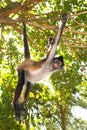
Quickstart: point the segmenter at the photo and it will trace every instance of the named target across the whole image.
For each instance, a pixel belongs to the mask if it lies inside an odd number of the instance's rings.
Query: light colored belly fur
[[[36,71],[32,71],[32,72],[29,70],[26,71],[26,75],[27,81],[29,81],[33,83],[37,82],[45,78],[50,75],[51,72],[50,71],[48,68],[49,67],[44,67],[46,68],[40,68],[40,69]]]

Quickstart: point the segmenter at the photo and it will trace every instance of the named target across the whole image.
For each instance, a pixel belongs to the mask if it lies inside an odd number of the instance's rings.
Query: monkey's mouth
[[[59,63],[54,63],[54,68],[60,70],[62,69],[64,65],[63,64],[60,60]]]

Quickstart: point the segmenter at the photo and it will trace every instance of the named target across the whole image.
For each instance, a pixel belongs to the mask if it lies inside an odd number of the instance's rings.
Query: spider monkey
[[[63,31],[65,24],[66,24],[67,16],[65,13],[63,16],[62,23],[54,39],[52,38],[49,39],[50,47],[50,48],[47,54],[46,58],[43,59],[39,61],[35,61],[30,58],[30,53],[28,45],[26,30],[25,22],[24,24],[23,22],[24,30],[23,28],[24,44],[24,50],[25,60],[21,63],[19,64],[17,69],[18,73],[18,81],[13,102],[15,113],[16,118],[19,119],[21,114],[24,110],[25,113],[26,111],[24,107],[24,104],[28,95],[32,83],[35,83],[43,79],[47,76],[58,70],[61,70],[63,68],[64,64],[63,60],[63,56],[55,57],[54,57],[55,55],[57,44],[59,41]]]

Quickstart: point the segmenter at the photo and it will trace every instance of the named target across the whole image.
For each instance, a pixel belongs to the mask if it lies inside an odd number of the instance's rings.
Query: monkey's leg
[[[18,81],[17,86],[15,92],[15,94],[13,102],[15,113],[16,118],[20,117],[20,109],[21,111],[20,102],[19,104],[18,100],[21,94],[22,88],[23,90],[24,80],[24,71],[22,70],[23,71],[19,71],[18,74]]]
[[[14,98],[13,103],[17,103],[18,101],[19,96],[20,98],[21,93],[24,83],[24,71],[23,70],[19,72],[18,73],[18,79],[17,88],[16,86],[15,94]]]
[[[26,100],[30,90],[31,84],[30,82],[26,82],[24,86],[23,87],[22,93],[21,96],[20,109],[20,114],[21,114],[25,115],[23,116],[26,120],[26,118],[28,114],[27,109],[25,105]]]
[[[26,89],[24,96],[24,103],[26,99],[30,90],[31,84],[30,82],[27,82]]]

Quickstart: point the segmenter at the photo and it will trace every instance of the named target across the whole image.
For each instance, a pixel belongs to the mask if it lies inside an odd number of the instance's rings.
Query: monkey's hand
[[[51,45],[49,44],[53,45],[54,44],[54,40],[56,40],[52,37],[51,36],[48,40],[48,44]]]

